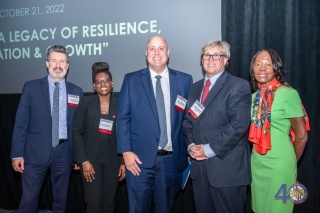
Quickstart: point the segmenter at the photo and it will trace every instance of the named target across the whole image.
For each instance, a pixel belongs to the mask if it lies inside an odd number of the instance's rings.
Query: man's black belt
[[[63,143],[67,141],[67,139],[59,139],[59,144]]]
[[[173,153],[173,151],[162,150],[158,150],[157,153],[157,155],[162,156],[168,155]]]

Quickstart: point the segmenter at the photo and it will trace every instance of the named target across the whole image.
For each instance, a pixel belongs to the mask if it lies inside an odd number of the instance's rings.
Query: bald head
[[[166,68],[168,62],[169,56],[169,49],[166,40],[160,36],[153,36],[148,40],[146,48],[146,56],[149,68],[156,72],[156,73],[161,74]]]
[[[158,40],[156,39],[161,40],[165,43],[166,47],[168,47],[167,42],[163,37],[159,36],[153,36],[147,41],[147,45],[146,48],[148,48],[149,43],[153,41],[154,39]]]

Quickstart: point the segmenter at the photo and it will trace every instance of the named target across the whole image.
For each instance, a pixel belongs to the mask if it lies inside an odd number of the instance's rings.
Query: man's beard
[[[57,78],[64,78],[66,76],[67,70],[65,70],[61,68],[52,68],[54,69],[49,69],[49,73],[52,77]],[[54,72],[55,70],[59,70],[59,73]]]

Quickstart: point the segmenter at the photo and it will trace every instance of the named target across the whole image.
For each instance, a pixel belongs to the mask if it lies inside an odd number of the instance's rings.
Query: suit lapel
[[[68,123],[69,117],[69,113],[70,115],[69,111],[68,98],[68,94],[72,94],[70,90],[71,90],[69,83],[65,80],[66,90],[66,100],[67,98],[66,102],[67,106],[66,105],[67,110],[66,117]]]
[[[148,67],[141,72],[141,78],[149,103],[154,115],[158,121],[158,116],[156,102],[154,94],[153,86],[152,85],[150,72]]]
[[[49,84],[47,77],[46,77],[42,79],[42,91],[44,99],[46,103],[47,108],[50,113],[51,116],[51,108],[50,99]]]
[[[226,80],[227,76],[227,72],[225,70],[224,73],[219,77],[214,85],[211,89],[204,103],[204,105],[205,107],[209,105],[209,104],[214,98],[222,88],[224,83]]]
[[[99,122],[101,117],[101,110],[99,96],[96,94],[95,94],[93,99],[91,103],[89,103],[93,106],[90,106],[89,110],[90,109],[96,113],[91,113],[95,115],[97,115],[93,118],[97,120],[97,122]]]
[[[113,97],[112,96],[112,92],[110,95],[110,104],[109,113],[111,116],[112,121],[114,118],[112,118],[116,115],[117,101],[113,99],[117,99]]]
[[[190,101],[193,102],[190,104],[193,104],[197,99],[200,103],[201,94],[202,96],[202,92],[204,85],[203,87],[204,83],[204,79],[203,79],[198,83],[196,84],[198,85],[196,85],[194,94],[192,95],[194,99],[195,100]]]
[[[170,92],[170,110],[171,126],[174,126],[174,122],[176,121],[175,116],[176,110],[174,108],[176,99],[178,95],[178,89],[179,83],[176,72],[168,68],[169,74]]]

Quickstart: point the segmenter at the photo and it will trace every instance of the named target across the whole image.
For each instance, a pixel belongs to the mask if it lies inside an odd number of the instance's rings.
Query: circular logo
[[[304,185],[297,182],[297,183],[290,186],[289,190],[288,190],[290,194],[290,200],[295,204],[300,204],[307,200],[308,194],[308,192],[305,186]]]

